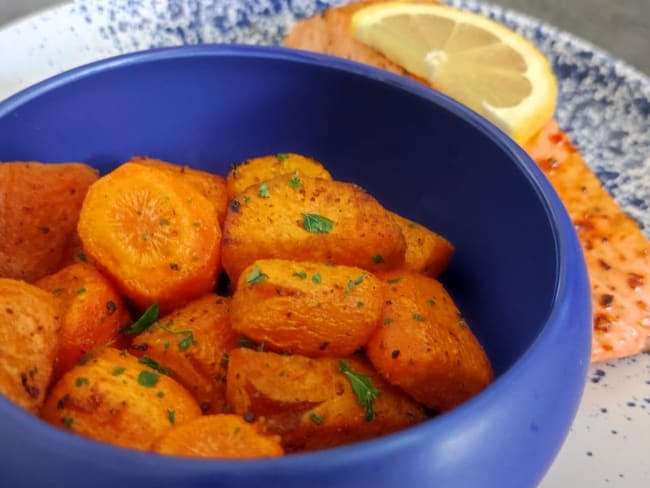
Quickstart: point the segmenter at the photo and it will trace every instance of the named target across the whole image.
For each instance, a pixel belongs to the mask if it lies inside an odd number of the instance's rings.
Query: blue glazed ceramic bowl
[[[374,69],[339,60],[277,48],[203,46],[153,51],[117,58],[77,69],[33,87],[0,104],[0,160],[83,161],[106,171],[138,153],[225,173],[231,163],[264,153],[300,152],[324,162],[336,178],[360,183],[389,208],[443,233],[458,249],[443,280],[489,354],[498,377],[493,385],[455,410],[405,431],[351,446],[269,460],[211,461],[174,458],[116,448],[77,437],[38,421],[0,396],[0,487],[117,488],[206,487],[391,487],[395,486],[516,487],[534,486],[547,470],[566,435],[578,405],[587,372],[591,331],[590,297],[585,266],[573,227],[556,195],[532,161],[500,131],[462,106],[423,86]]]

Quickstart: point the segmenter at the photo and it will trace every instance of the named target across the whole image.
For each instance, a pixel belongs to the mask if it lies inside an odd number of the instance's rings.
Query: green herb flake
[[[319,272],[315,272],[312,276],[312,282],[316,284],[321,284],[322,280],[322,278]]]
[[[389,325],[395,321],[391,318],[385,318],[384,321],[383,321],[385,325]]]
[[[290,187],[296,189],[302,187],[302,182],[298,173],[296,172],[293,176],[288,182]]]
[[[323,416],[318,415],[314,413],[313,412],[310,416],[310,419],[314,424],[319,426],[323,424],[324,420]]]
[[[147,309],[138,320],[126,327],[121,330],[122,334],[139,334],[143,332],[153,325],[157,321],[159,314],[159,306],[156,302],[149,307]]]
[[[364,305],[365,305],[363,301],[358,301],[357,303],[357,307],[360,308],[364,307]]]
[[[89,384],[89,382],[88,378],[82,377],[77,377],[75,381],[75,385],[76,387],[80,387],[85,386]]]
[[[148,370],[142,370],[139,374],[137,380],[140,385],[146,388],[151,388],[155,387],[158,382],[160,375],[156,373],[152,372]]]
[[[239,434],[241,430],[241,429],[238,425],[233,431],[233,435],[235,435],[235,436]]]
[[[115,376],[119,376],[124,373],[126,369],[123,367],[118,367],[120,366],[113,368],[112,375]]]
[[[87,364],[98,356],[107,348],[111,346],[115,341],[111,338],[105,343],[99,346],[92,350],[80,359],[76,364],[83,365]]]
[[[301,272],[294,272],[293,271],[292,276],[295,276],[301,279],[306,279],[307,275],[308,274],[304,271],[299,271]]]
[[[362,283],[362,282],[367,275],[367,273],[366,272],[362,272],[358,277],[353,280],[349,280],[346,287],[345,294],[349,295],[354,287]]]
[[[181,331],[184,333],[184,337],[178,342],[178,348],[180,352],[183,352],[193,345],[197,345],[198,343],[194,337],[192,331]]]
[[[252,271],[248,275],[246,280],[248,284],[253,285],[257,285],[265,281],[270,277],[261,271],[257,264]]]
[[[395,278],[390,279],[386,279],[387,283],[391,284],[395,284],[399,283],[402,279],[402,277],[400,276]]]
[[[72,417],[64,417],[60,420],[62,420],[62,422],[66,428],[71,430],[74,422],[74,418]]]
[[[83,252],[79,252],[77,255],[78,259],[82,262],[87,262],[88,260],[88,259],[87,255]]]
[[[315,233],[322,233],[326,234],[331,232],[331,231],[335,222],[326,217],[317,214],[307,213],[301,213],[303,220],[303,226],[308,232]]]
[[[146,233],[142,235],[142,240],[146,242],[149,239],[148,234],[146,234]]]
[[[433,306],[437,303],[436,302],[433,298],[429,298],[428,300],[427,298],[427,304],[431,306]]]
[[[248,204],[250,201],[250,197],[246,195],[243,198],[243,200],[244,204]]]
[[[85,293],[86,293],[87,289],[84,287],[80,287],[76,292],[77,295],[81,295]]]
[[[258,191],[258,195],[263,198],[270,198],[270,196],[266,182],[262,182],[259,186]]]
[[[53,293],[55,296],[59,296],[64,292],[64,288],[60,287],[56,287],[55,289],[54,287]]]
[[[287,160],[289,158],[289,154],[285,153],[278,153],[277,152],[276,157],[279,162],[283,162]]]
[[[357,398],[358,404],[365,408],[365,419],[369,422],[375,419],[375,415],[373,403],[381,394],[381,391],[375,388],[370,378],[364,375],[355,372],[350,369],[347,362],[340,360],[338,361],[339,369],[347,378]]]
[[[161,365],[155,360],[147,356],[142,357],[138,359],[139,364],[143,364],[165,375],[171,375],[173,371]]]
[[[373,256],[372,259],[375,264],[379,264],[384,263],[384,259],[382,255],[378,254],[377,254]]]
[[[165,397],[165,393],[162,391],[158,391],[157,393],[157,397],[159,398],[163,398]]]
[[[175,410],[170,410],[172,409],[168,410],[168,417],[170,424],[174,425],[176,421],[176,414]]]
[[[166,353],[169,349],[171,345],[170,342],[166,341],[165,341],[163,345],[163,348]]]
[[[192,227],[193,226],[197,228],[201,227],[201,223],[202,222],[196,221],[192,223]]]
[[[424,321],[425,319],[421,314],[417,313],[413,315],[413,320],[420,322]]]

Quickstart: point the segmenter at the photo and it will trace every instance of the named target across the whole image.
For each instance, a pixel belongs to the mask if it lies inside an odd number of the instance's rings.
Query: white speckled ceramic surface
[[[155,47],[197,43],[228,43],[269,44],[278,43],[294,21],[346,0],[79,0],[38,14],[0,29],[0,100],[38,81],[84,63],[123,53]],[[453,5],[478,11],[512,27],[534,41],[551,59],[560,84],[560,97],[557,114],[560,125],[569,132],[590,165],[622,206],[650,233],[650,79],[586,42],[525,16],[471,0],[451,0]],[[541,487],[650,487],[650,354],[644,354],[636,357],[593,366],[580,409],[566,443],[543,482]]]

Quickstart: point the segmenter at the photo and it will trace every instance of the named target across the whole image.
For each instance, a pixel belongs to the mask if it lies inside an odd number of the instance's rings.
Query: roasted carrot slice
[[[58,332],[59,327],[58,306],[53,296],[37,287],[18,280],[0,278],[0,392],[18,405],[36,414],[43,403],[50,380],[59,339]]]
[[[185,166],[164,161],[145,157],[134,157],[129,161],[135,163],[169,172],[173,174],[193,186],[215,205],[220,224],[222,225],[225,218],[228,198],[225,178],[219,175]]]
[[[89,185],[97,179],[97,172],[87,165],[75,163],[51,164],[32,162],[9,162],[0,164],[0,277],[13,278],[33,282],[59,269],[62,265],[66,248],[73,237],[80,209]]]
[[[281,456],[284,452],[277,436],[270,436],[260,432],[257,425],[250,424],[238,415],[226,414],[220,414],[200,417],[172,428],[155,444],[154,450],[163,454],[209,458],[248,458]]]
[[[391,272],[382,275],[387,282],[386,301],[382,323],[371,337],[366,347],[366,352],[371,362],[387,381],[401,388],[419,402],[436,411],[447,411],[478,393],[492,381],[493,374],[491,365],[483,349],[456,307],[452,299],[439,282],[420,274],[411,272]]]
[[[123,336],[118,331],[131,321],[130,315],[120,296],[112,284],[93,265],[78,263],[69,266],[52,275],[39,280],[36,285],[43,289],[52,293],[61,304],[61,321],[60,342],[53,377],[54,381],[58,380],[64,372],[70,369],[89,352],[104,344],[109,343],[118,348],[124,346]]]
[[[164,366],[172,377],[186,387],[198,401],[204,413],[222,413],[225,407],[225,379],[227,363],[227,352],[236,346],[239,335],[233,332],[230,325],[229,306],[229,299],[212,294],[208,294],[163,317],[134,339],[131,349],[134,355],[151,358]]]
[[[140,308],[144,309],[154,303],[158,303],[163,313],[213,290],[219,269],[221,232],[214,205],[195,188],[170,173],[138,164],[126,163],[96,182],[89,190],[80,214],[78,230],[84,249],[102,271],[113,279],[121,291]]]
[[[331,175],[317,160],[294,153],[280,153],[273,155],[268,155],[249,159],[233,166],[226,177],[228,197],[233,198],[237,195],[253,185],[258,185],[262,182],[280,175],[294,174],[331,180]]]

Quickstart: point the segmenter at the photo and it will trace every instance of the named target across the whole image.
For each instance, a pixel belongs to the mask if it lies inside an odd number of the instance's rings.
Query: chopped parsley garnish
[[[354,287],[355,286],[361,284],[361,283],[367,275],[367,273],[366,272],[362,272],[356,279],[348,281],[345,292],[346,295],[349,295]]]
[[[176,414],[175,410],[168,410],[168,418],[171,425],[175,424],[176,420]]]
[[[296,172],[293,176],[289,181],[289,186],[294,189],[299,188],[302,186],[302,182],[298,173]]]
[[[312,282],[316,284],[321,284],[322,280],[322,278],[319,272],[315,272],[312,276]]]
[[[258,191],[258,195],[263,198],[270,198],[270,196],[266,182],[262,182],[259,186]]]
[[[310,420],[315,424],[319,426],[323,424],[324,420],[325,419],[321,416],[314,413],[313,412],[310,416]]]
[[[289,158],[289,155],[286,153],[278,153],[277,152],[276,157],[279,162],[283,162]]]
[[[413,315],[413,320],[421,322],[425,320],[425,319],[421,314],[417,313]]]
[[[82,262],[87,262],[88,260],[88,259],[87,255],[83,252],[79,252],[77,255],[78,259]]]
[[[373,406],[373,402],[381,395],[381,391],[375,388],[370,378],[364,375],[355,372],[350,369],[347,362],[340,360],[338,361],[339,369],[347,378],[357,398],[358,404],[365,408],[365,419],[369,422],[375,419],[375,414]]]
[[[139,373],[137,380],[140,385],[146,388],[153,388],[157,384],[160,377],[158,374],[147,370],[144,370]]]
[[[88,378],[82,377],[78,377],[75,381],[75,386],[77,387],[81,387],[89,384],[89,382]]]
[[[173,374],[171,370],[161,365],[155,360],[147,356],[144,356],[140,358],[139,357],[138,362],[147,366],[148,366],[164,375],[168,375]]]
[[[114,339],[110,339],[105,343],[92,350],[80,359],[76,364],[83,365],[88,363],[94,359],[102,353],[105,349],[109,347],[114,343]]]
[[[382,255],[378,254],[377,254],[372,257],[373,262],[377,264],[384,263],[384,259]]]
[[[385,318],[384,320],[384,324],[388,325],[392,323],[393,323],[394,320],[391,318]]]
[[[390,284],[394,284],[399,283],[402,279],[402,277],[400,276],[396,278],[389,279],[385,280]]]
[[[294,272],[293,271],[292,276],[295,276],[301,279],[306,279],[307,275],[308,274],[304,271],[299,271],[301,272]]]
[[[248,204],[250,200],[250,197],[246,195],[243,198],[243,200],[244,204]]]
[[[357,307],[360,308],[365,306],[363,305],[365,305],[363,301],[358,301],[357,303]]]
[[[64,288],[60,287],[56,287],[53,291],[53,293],[55,296],[59,296],[64,292]]]
[[[262,272],[258,266],[255,266],[253,270],[249,273],[246,280],[248,284],[252,285],[256,285],[261,283],[268,279],[268,275]]]
[[[427,301],[427,304],[431,305],[429,306],[434,306],[436,303],[434,299],[433,298],[429,298]]]
[[[157,321],[159,314],[159,305],[156,303],[154,303],[144,312],[140,318],[133,323],[125,327],[120,331],[125,334],[139,334],[141,333],[150,327]]]
[[[86,291],[87,291],[85,287],[82,287],[80,288],[76,291],[77,296],[78,295],[80,295],[86,293]]]
[[[190,346],[198,344],[196,340],[193,335],[193,331],[189,330],[174,330],[168,327],[172,325],[174,321],[170,321],[166,326],[161,324],[157,324],[157,327],[169,333],[182,336],[182,337],[177,344],[179,351],[183,352],[189,348]],[[169,343],[165,341],[164,346],[166,352],[169,348]]]
[[[63,423],[67,429],[72,429],[72,426],[74,422],[74,419],[71,417],[63,417],[62,420]]]
[[[114,376],[118,376],[124,373],[125,372],[125,368],[123,367],[115,367],[112,372],[113,377]]]
[[[308,232],[317,233],[330,233],[334,224],[334,221],[321,215],[309,213],[301,213],[303,220],[303,226]]]

